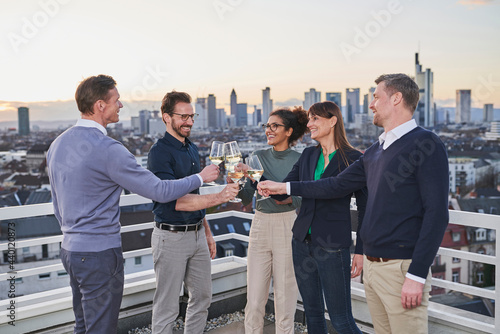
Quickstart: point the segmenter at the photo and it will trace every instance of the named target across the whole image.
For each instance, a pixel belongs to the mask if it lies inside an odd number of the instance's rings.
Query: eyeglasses
[[[271,131],[275,132],[278,128],[280,126],[286,127],[284,126],[286,125],[274,123],[268,124],[270,123],[264,123],[266,124],[262,124],[262,127],[265,131],[268,127]]]
[[[180,116],[182,121],[187,121],[190,117],[194,122],[195,118],[197,118],[199,114],[195,113],[193,114],[184,114],[174,113],[172,112],[171,114],[179,115]]]

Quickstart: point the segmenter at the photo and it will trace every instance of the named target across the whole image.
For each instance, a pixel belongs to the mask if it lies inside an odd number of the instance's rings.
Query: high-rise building
[[[258,125],[259,123],[263,123],[262,118],[262,110],[257,108],[256,104],[254,107],[254,111],[253,115],[254,119],[254,124],[252,125]],[[267,118],[266,121],[267,123]]]
[[[270,89],[271,88],[267,87],[262,91],[262,118],[266,120],[266,122],[269,117],[269,116],[273,109],[273,101],[270,97]]]
[[[247,126],[248,119],[247,118],[247,103],[238,103],[237,106],[236,122],[236,126],[242,126],[240,127]]]
[[[196,128],[207,128],[208,126],[208,119],[207,102],[207,98],[198,98],[196,99],[195,108],[195,113],[199,114],[199,115],[196,121],[194,122],[193,127]]]
[[[466,123],[470,122],[471,118],[471,89],[467,90],[456,90],[456,100],[455,119],[455,123],[460,123],[464,122]]]
[[[419,87],[419,91],[420,95],[418,104],[414,114],[414,117],[419,125],[426,127],[431,127],[435,126],[436,122],[436,113],[434,105],[433,94],[433,72],[428,68],[424,71],[422,70],[422,66],[419,62],[419,55],[417,52],[415,55],[415,81]]]
[[[313,104],[321,101],[321,92],[317,92],[314,88],[311,88],[309,92],[305,92],[305,98],[303,104],[303,108],[306,110],[308,110]]]
[[[236,118],[237,110],[237,96],[235,92],[234,87],[233,89],[230,96],[230,110],[232,116],[233,114]]]
[[[364,94],[363,97],[363,114],[368,115],[369,113],[369,94]]]
[[[347,123],[354,123],[355,119],[355,114],[359,114],[361,112],[360,107],[360,89],[358,88],[347,88],[346,91],[346,99]]]
[[[342,108],[341,101],[341,93],[339,92],[327,92],[326,95],[326,101],[330,101],[335,103],[340,108]]]
[[[216,128],[220,127],[220,124],[218,123],[216,105],[216,98],[213,94],[209,94],[207,100],[207,107],[208,123],[208,127],[211,128]]]
[[[372,110],[369,109],[369,107],[371,103],[372,102],[374,97],[373,96],[374,93],[376,88],[374,87],[370,87],[368,91],[369,91],[368,96],[368,119],[369,119],[371,123],[373,119],[373,114]]]
[[[216,110],[218,119],[217,122],[219,127],[225,127],[226,125],[226,116],[225,109],[223,108],[217,108]]]
[[[21,135],[25,136],[30,134],[30,127],[29,112],[29,108],[27,107],[19,107],[18,110],[18,131],[19,135]]]
[[[494,111],[493,104],[484,104],[483,113],[483,121],[486,122],[491,122],[493,121],[493,117]]]
[[[145,134],[149,133],[149,120],[151,117],[151,112],[148,110],[143,110],[139,111],[139,131],[141,134]]]

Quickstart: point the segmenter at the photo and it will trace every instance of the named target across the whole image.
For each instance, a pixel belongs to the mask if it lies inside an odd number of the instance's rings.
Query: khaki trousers
[[[423,291],[422,303],[419,307],[412,309],[404,309],[401,303],[401,291],[411,260],[392,260],[385,262],[373,262],[368,260],[365,255],[363,269],[363,277],[366,297],[376,334],[402,334],[406,333],[417,334],[424,334],[428,333],[428,319],[427,310],[429,298],[429,293],[431,289],[431,272],[429,271]]]
[[[198,231],[180,232],[172,232],[159,229],[155,226],[152,235],[152,249],[156,282],[156,289],[153,300],[152,319],[152,334],[172,334],[175,321],[179,313],[179,296],[183,282],[189,296],[186,313],[184,334],[202,334],[206,324],[212,294],[211,267],[211,261],[204,227]]]
[[[247,304],[245,310],[245,333],[263,333],[265,306],[268,300],[271,276],[273,280],[276,333],[294,333],[294,320],[298,291],[293,265],[291,244],[292,236],[291,230],[296,217],[295,211],[267,214],[256,211],[250,231],[247,261]]]

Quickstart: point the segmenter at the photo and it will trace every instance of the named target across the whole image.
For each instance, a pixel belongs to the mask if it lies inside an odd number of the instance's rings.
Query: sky
[[[366,94],[379,74],[400,72],[415,76],[415,53],[420,52],[420,63],[434,72],[434,97],[438,106],[455,106],[456,89],[472,89],[472,107],[481,107],[486,103],[493,103],[496,108],[500,107],[500,0],[383,0],[342,1],[338,0],[193,0],[183,1],[161,0],[125,0],[115,1],[77,0],[0,1],[0,121],[17,120],[17,107],[29,106],[31,120],[52,120],[77,119],[79,115],[74,98],[75,89],[82,78],[103,73],[114,77],[124,105],[121,114],[122,119],[128,119],[142,109],[159,109],[162,97],[170,90],[186,91],[194,98],[215,94],[218,107],[229,111],[229,94],[234,87],[239,103],[262,104],[262,89],[270,87],[275,106],[300,104],[305,92],[312,88],[321,91],[323,100],[326,92],[341,92],[344,105],[346,88],[361,88],[361,95]]]

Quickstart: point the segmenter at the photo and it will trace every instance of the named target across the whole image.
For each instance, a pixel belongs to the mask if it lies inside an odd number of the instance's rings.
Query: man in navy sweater
[[[370,108],[374,113],[373,123],[384,128],[384,132],[362,157],[337,176],[316,181],[280,183],[265,181],[259,183],[259,191],[264,195],[287,193],[293,195],[316,198],[339,198],[367,185],[369,195],[361,232],[364,249],[364,282],[367,301],[376,333],[406,333],[410,330],[415,333],[427,333],[427,310],[431,277],[430,268],[442,240],[448,221],[448,161],[445,146],[435,134],[418,126],[412,118],[419,99],[419,88],[411,78],[403,74],[387,74],[376,79],[377,86]]]

